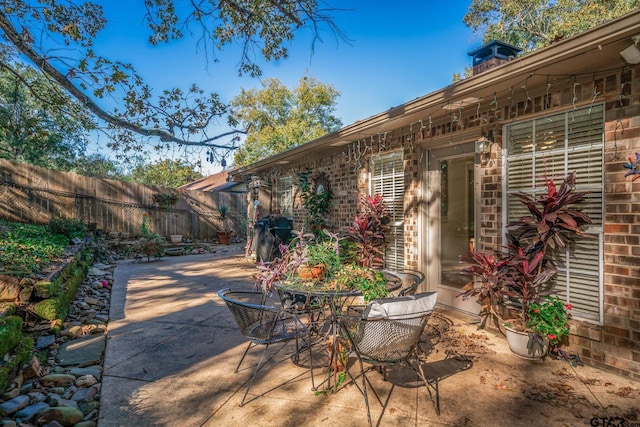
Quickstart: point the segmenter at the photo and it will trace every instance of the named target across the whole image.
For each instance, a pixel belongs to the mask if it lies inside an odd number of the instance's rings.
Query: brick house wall
[[[558,79],[552,84],[525,85],[516,92],[501,95],[477,108],[468,108],[453,121],[445,112],[435,116],[426,129],[397,128],[390,132],[386,144],[387,150],[402,150],[404,158],[405,192],[405,267],[421,269],[420,236],[425,231],[419,217],[424,216],[430,201],[425,198],[426,159],[430,150],[453,144],[472,141],[480,134],[492,133],[495,141],[489,154],[480,155],[480,189],[478,235],[483,237],[476,243],[476,251],[498,250],[503,246],[502,201],[502,125],[552,112],[604,102],[605,107],[604,196],[604,321],[603,325],[577,320],[572,321],[569,350],[579,354],[585,363],[640,380],[640,179],[633,183],[621,166],[640,151],[640,66],[635,66],[598,77],[586,74],[568,79]],[[324,172],[328,176],[335,198],[326,226],[335,231],[345,232],[360,208],[359,196],[369,192],[369,153],[355,162],[345,147],[326,146],[326,150],[318,150],[290,165],[281,165],[270,175],[274,177],[292,174],[295,186],[297,173],[309,169],[316,173]],[[299,228],[305,219],[298,191],[294,191],[294,228]]]

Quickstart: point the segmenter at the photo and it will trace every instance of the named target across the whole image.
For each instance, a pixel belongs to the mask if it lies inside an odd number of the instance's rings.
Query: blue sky
[[[333,85],[340,93],[335,114],[346,125],[353,123],[451,84],[453,73],[462,73],[471,62],[468,52],[481,44],[481,40],[461,22],[471,0],[451,0],[447,2],[417,1],[382,2],[376,1],[329,0],[332,5],[345,10],[333,12],[336,22],[351,41],[338,40],[325,29],[321,35],[324,42],[317,43],[312,55],[310,33],[303,31],[291,42],[289,59],[263,65],[263,77],[275,77],[292,89],[303,75],[313,76],[323,83]],[[219,92],[223,101],[228,101],[240,92],[241,88],[261,88],[259,79],[239,78],[235,67],[239,58],[238,53],[232,46],[219,55],[220,62],[208,64],[202,51],[198,52],[194,39],[189,38],[166,45],[154,47],[146,43],[148,33],[144,26],[142,0],[99,0],[104,5],[109,24],[96,41],[96,50],[114,59],[132,63],[137,70],[156,91],[175,86],[186,88],[194,81],[206,90]],[[209,166],[204,172],[212,173],[220,169]]]

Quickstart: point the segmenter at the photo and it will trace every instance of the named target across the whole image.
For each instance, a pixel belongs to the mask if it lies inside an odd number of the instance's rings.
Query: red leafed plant
[[[549,281],[556,275],[557,271],[556,267],[551,263],[544,260],[545,252],[539,251],[530,256],[526,255],[521,248],[518,248],[518,253],[510,258],[506,271],[504,283],[505,287],[504,294],[510,297],[515,297],[521,303],[520,314],[519,324],[512,323],[511,327],[524,330],[529,319],[529,309],[532,303],[540,301],[542,297],[550,295],[553,291],[549,285]]]
[[[474,295],[483,308],[483,313],[501,319],[496,307],[511,298],[519,304],[519,318],[514,320],[514,326],[519,329],[526,329],[532,304],[537,303],[554,292],[552,279],[558,271],[552,260],[552,254],[555,249],[565,247],[575,236],[588,237],[582,227],[591,222],[588,215],[571,206],[584,201],[585,192],[575,192],[575,172],[567,174],[558,190],[552,179],[547,182],[547,193],[539,197],[524,193],[517,193],[520,202],[527,208],[531,215],[522,217],[506,226],[512,229],[507,235],[509,252],[501,255],[485,255],[474,251],[465,257],[461,257],[461,261],[470,265],[461,271],[465,274],[472,274],[478,281],[469,283],[459,296],[465,300]]]
[[[574,192],[576,175],[573,171],[567,175],[558,190],[552,178],[548,180],[546,194],[538,198],[526,193],[520,193],[516,195],[522,204],[527,207],[531,215],[522,217],[508,224],[507,227],[515,227],[511,233],[528,255],[539,250],[546,252],[549,248],[553,250],[557,247],[563,248],[573,235],[586,237],[581,227],[591,222],[588,215],[569,206],[582,202],[587,192]]]
[[[475,286],[473,281],[469,283],[463,288],[464,292],[459,295],[464,301],[475,296],[482,309],[483,314],[491,314],[499,318],[499,314],[495,310],[498,304],[502,301],[504,293],[504,287],[507,271],[505,268],[511,261],[511,257],[503,254],[498,254],[486,255],[480,252],[471,251],[467,256],[460,257],[460,261],[470,265],[462,270],[460,274],[468,274],[474,276],[477,280],[478,286]],[[485,322],[490,316],[484,316]]]
[[[361,267],[381,268],[384,266],[383,251],[387,244],[384,234],[388,227],[389,218],[385,215],[386,205],[382,196],[378,194],[371,196],[362,196],[360,200],[363,206],[362,212],[355,217],[353,225],[349,227],[347,235],[358,245],[358,262]]]

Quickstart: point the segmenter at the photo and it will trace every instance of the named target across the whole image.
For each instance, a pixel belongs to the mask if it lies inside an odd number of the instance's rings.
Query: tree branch
[[[213,143],[212,142],[229,135],[247,133],[242,130],[233,130],[208,138],[198,141],[193,141],[180,138],[165,130],[154,128],[147,128],[109,113],[100,107],[95,101],[80,90],[62,73],[31,47],[30,42],[18,33],[4,12],[0,11],[0,28],[8,40],[38,68],[62,87],[73,97],[83,104],[100,119],[114,126],[126,129],[140,135],[150,137],[157,137],[163,142],[173,142],[181,145],[194,146],[204,146],[216,149],[234,150],[238,147]]]

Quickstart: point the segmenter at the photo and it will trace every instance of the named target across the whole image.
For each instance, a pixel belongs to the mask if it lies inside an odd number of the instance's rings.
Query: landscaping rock
[[[40,392],[32,392],[27,395],[30,397],[30,401],[31,403],[42,402],[46,402],[48,396]]]
[[[34,386],[32,381],[29,380],[20,386],[20,393],[23,394],[27,394],[34,390]]]
[[[92,268],[99,270],[105,270],[109,268],[110,266],[101,262],[97,262],[92,265]]]
[[[76,379],[75,376],[67,374],[50,374],[40,378],[40,382],[43,386],[47,387],[64,386],[69,386],[74,384]]]
[[[12,399],[20,395],[20,389],[18,388],[14,388],[10,390],[9,390],[2,394],[1,398],[3,401],[7,401]]]
[[[93,400],[89,401],[82,401],[78,402],[78,406],[85,416],[98,409],[99,407],[99,402],[95,401],[96,400]]]
[[[0,302],[12,302],[18,299],[21,289],[20,282],[17,278],[10,276],[0,275]]]
[[[93,267],[92,267],[88,270],[87,275],[92,276],[96,276],[101,277],[107,274],[106,272],[97,268]]]
[[[84,300],[87,304],[94,305],[98,305],[100,302],[100,300],[96,298],[92,297],[85,297]]]
[[[83,331],[81,326],[79,325],[75,325],[71,327],[62,331],[60,335],[72,337],[73,338],[79,337],[83,335]]]
[[[78,377],[75,382],[76,387],[81,388],[88,388],[98,383],[97,379],[91,375],[83,375],[85,376]]]
[[[106,343],[105,339],[106,327],[109,317],[113,265],[98,263],[90,268],[90,273],[77,290],[74,301],[69,305],[66,319],[56,322],[55,327],[63,329],[57,337],[50,331],[54,324],[46,321],[30,325],[29,332],[49,334],[36,337],[35,349],[47,351],[47,359],[43,362],[35,358],[24,368],[1,396],[0,411],[5,418],[0,421],[0,427],[33,427],[37,425],[43,427],[96,427],[100,405],[99,401],[103,368],[101,364]],[[50,290],[45,281],[53,278],[42,278],[41,286],[36,286],[31,282],[20,282],[11,276],[2,288],[4,294],[11,302],[0,302],[2,306],[13,306],[13,302],[19,299],[21,291],[26,292],[24,288],[33,288],[42,298]],[[14,325],[6,326],[0,345],[8,346],[9,340],[14,334],[9,332],[21,330],[22,320],[16,315]],[[54,304],[48,308],[52,317],[57,312],[58,306]],[[56,297],[46,300],[48,305]]]
[[[95,319],[96,320],[101,322],[106,323],[108,322],[109,318],[108,314],[96,314]]]
[[[40,350],[44,349],[54,344],[56,337],[53,335],[45,335],[38,337],[38,338],[36,342],[36,348]]]
[[[90,399],[97,393],[97,389],[93,387],[89,387],[91,388],[80,388],[75,392],[71,398],[71,400],[78,402],[83,401],[89,400]]]
[[[10,415],[24,408],[29,404],[30,398],[26,395],[20,395],[8,401],[0,403],[0,411]]]
[[[86,375],[90,375],[98,380],[101,378],[103,369],[102,366],[96,365],[81,368],[77,367],[73,367],[68,370],[68,373],[77,377],[81,377]]]
[[[49,409],[49,405],[44,402],[39,402],[32,405],[27,406],[14,414],[14,418],[23,422],[29,421],[41,413],[48,409]]]
[[[78,402],[60,397],[61,396],[52,395],[47,402],[51,407],[69,407],[77,409],[79,409],[78,404]]]
[[[83,419],[84,415],[79,409],[61,406],[59,407],[52,407],[40,413],[37,418],[37,423],[41,425],[49,423],[53,421],[57,422],[64,427],[71,427]]]
[[[70,387],[65,390],[62,396],[65,399],[71,399],[71,398],[75,393],[77,391],[77,387],[75,385]]]
[[[39,377],[45,373],[43,369],[40,364],[39,360],[34,356],[33,356],[27,367],[23,371],[23,376],[27,379]]]
[[[101,360],[106,344],[104,335],[92,335],[71,340],[61,346],[56,355],[56,360],[60,365],[65,366],[77,365],[81,367],[96,364]]]

